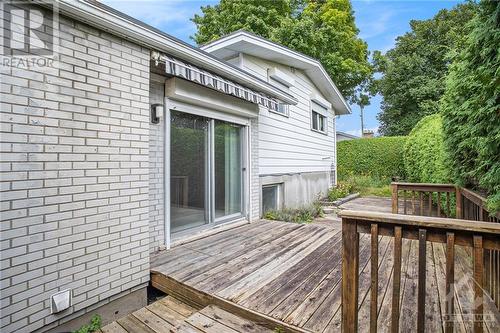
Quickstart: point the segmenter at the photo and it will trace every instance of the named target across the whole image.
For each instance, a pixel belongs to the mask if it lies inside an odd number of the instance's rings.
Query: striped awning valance
[[[274,111],[278,110],[278,101],[261,93],[257,92],[226,79],[203,70],[193,65],[166,55],[156,55],[156,61],[161,60],[159,61],[165,62],[165,73],[191,81],[204,86],[221,92],[230,95],[243,99],[252,103],[261,105]]]

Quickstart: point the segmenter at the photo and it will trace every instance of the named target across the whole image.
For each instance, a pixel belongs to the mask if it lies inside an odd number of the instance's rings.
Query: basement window
[[[272,184],[268,185],[264,185],[262,188],[262,213],[264,214],[269,211],[274,210],[280,210],[282,205],[281,206],[282,198],[282,184]]]

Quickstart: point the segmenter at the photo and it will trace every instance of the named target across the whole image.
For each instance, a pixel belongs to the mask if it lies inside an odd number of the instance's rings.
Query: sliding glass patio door
[[[207,198],[209,175],[208,157],[209,153],[209,131],[210,121],[205,118],[185,113],[171,111],[170,148],[170,196],[171,200],[170,215],[171,230],[173,233],[199,226],[209,223],[209,206]]]
[[[170,229],[173,234],[228,221],[243,216],[243,144],[242,140],[243,126],[190,114],[171,110],[170,123]]]
[[[214,146],[215,154],[215,220],[241,213],[242,211],[242,152],[241,127],[236,125],[220,121],[215,121],[215,142]]]

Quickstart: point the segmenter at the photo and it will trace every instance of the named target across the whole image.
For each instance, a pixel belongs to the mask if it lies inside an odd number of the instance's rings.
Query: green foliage
[[[99,315],[95,314],[91,319],[90,323],[85,325],[84,325],[77,330],[72,333],[91,333],[100,329],[101,327],[101,318]]]
[[[355,24],[352,8],[349,0],[336,0],[314,1],[298,0],[294,1],[280,0],[276,1],[260,0],[221,0],[218,5],[201,7],[203,15],[197,15],[192,19],[196,24],[198,30],[193,39],[199,44],[208,42],[239,29],[244,29],[269,39],[319,60],[344,96],[352,101],[355,99],[355,89],[370,79],[372,75],[372,69],[368,59],[368,53],[367,44],[357,36],[359,32]]]
[[[340,141],[337,145],[337,159],[338,175],[339,179],[345,179],[351,175],[360,175],[371,176],[382,179],[396,177],[404,178],[403,149],[406,137],[379,137],[377,138],[364,138],[352,140]]]
[[[477,5],[471,1],[457,6],[451,10],[442,9],[431,19],[418,21],[413,19],[410,23],[411,31],[396,39],[396,46],[384,55],[377,51],[374,54],[373,59],[375,70],[383,75],[371,85],[372,93],[379,92],[383,96],[382,109],[378,116],[381,126],[378,130],[385,135],[407,135],[410,131],[422,117],[438,112],[439,101],[444,92],[445,79],[448,72],[450,51],[461,48],[470,29],[467,23],[473,18],[477,10]]]
[[[450,165],[450,159],[445,149],[444,142],[444,138],[442,122],[442,118],[440,114],[436,114],[427,116],[420,120],[408,136],[404,149],[404,163],[408,182],[415,182],[442,183],[452,183]]]
[[[334,201],[343,198],[350,194],[358,193],[362,196],[374,196],[387,197],[392,195],[390,186],[391,178],[381,178],[376,176],[364,175],[356,175],[350,174],[339,180],[337,186],[330,189],[328,193],[328,201]]]
[[[283,327],[281,326],[277,326],[274,330],[273,332],[276,333],[285,333],[285,331]]]
[[[328,0],[324,1],[309,1],[298,19],[286,19],[281,26],[273,32],[271,38],[275,41],[319,60],[344,96],[353,101],[355,100],[355,88],[371,78],[372,69],[368,61],[367,43],[358,37],[359,30],[356,28],[352,7],[349,0]]]
[[[343,198],[352,193],[352,187],[349,186],[349,183],[339,182],[338,182],[337,186],[331,188],[328,192],[328,200],[331,201],[335,201],[339,199]]]
[[[211,6],[201,6],[202,15],[196,15],[191,19],[196,25],[198,29],[193,38],[197,44],[205,44],[237,30],[243,29],[257,34],[265,38],[269,38],[273,30],[279,27],[284,19],[291,17],[298,4],[287,0],[221,0],[219,4]]]
[[[273,210],[267,211],[264,215],[265,219],[273,220],[290,222],[299,223],[308,223],[312,222],[314,218],[318,217],[323,216],[323,211],[321,203],[315,201],[312,205],[294,209],[289,208],[285,208],[281,210]]]
[[[350,193],[360,193],[361,196],[391,196],[391,191],[390,186],[391,178],[385,177],[381,177],[366,175],[349,175],[343,179],[339,179],[339,184],[345,184],[346,187],[350,188]]]
[[[441,101],[446,146],[452,158],[454,174],[460,185],[479,188],[488,192],[489,196],[488,204],[490,211],[500,211],[500,74],[500,54],[499,50],[500,40],[500,3],[496,1],[482,1],[479,6],[479,14],[471,23],[472,30],[466,41],[463,49],[457,54],[450,68],[449,75],[446,81],[446,91]]]

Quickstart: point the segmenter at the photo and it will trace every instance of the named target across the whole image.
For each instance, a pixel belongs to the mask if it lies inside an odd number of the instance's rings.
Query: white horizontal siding
[[[298,99],[298,105],[290,106],[288,118],[261,108],[259,115],[259,171],[260,175],[284,174],[325,171],[330,171],[331,165],[334,160],[334,149],[335,131],[333,123],[334,113],[330,110],[327,121],[327,135],[320,133],[311,130],[310,96],[313,92],[325,98],[301,70],[292,71],[289,67],[244,54],[242,64],[243,68],[253,74],[267,81],[268,68],[276,67],[294,79],[294,85],[289,89],[290,94]]]

